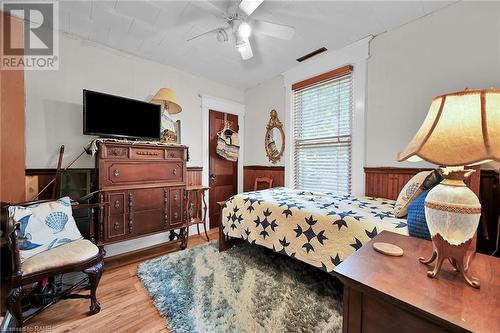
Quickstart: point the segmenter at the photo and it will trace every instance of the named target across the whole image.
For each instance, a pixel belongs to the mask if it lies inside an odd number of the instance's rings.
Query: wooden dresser
[[[184,209],[186,178],[187,147],[179,145],[152,145],[122,142],[100,142],[98,152],[97,161],[99,188],[99,202],[110,202],[108,206],[100,212],[98,228],[98,245],[105,245],[160,232],[170,231],[170,241],[183,240],[185,218]],[[176,228],[181,231],[175,233]]]
[[[473,288],[466,284],[458,272],[456,272],[446,260],[436,278],[429,278],[425,273],[434,266],[419,263],[418,256],[428,257],[432,251],[432,242],[425,240],[383,231],[336,267],[333,274],[344,283],[343,333],[389,332],[500,332],[500,259],[477,253],[471,264],[471,275],[479,278],[481,283],[480,289]],[[385,242],[395,244],[405,251],[402,257],[387,256],[375,251],[371,245],[375,242]]]

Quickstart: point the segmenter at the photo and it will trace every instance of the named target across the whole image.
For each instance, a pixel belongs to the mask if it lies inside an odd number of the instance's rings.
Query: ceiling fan
[[[243,60],[247,60],[253,57],[252,49],[249,37],[255,32],[281,39],[288,40],[292,39],[295,32],[294,28],[289,26],[262,21],[251,18],[252,13],[261,5],[264,0],[242,0],[231,5],[225,10],[221,8],[213,2],[208,0],[202,1],[194,1],[193,4],[199,7],[225,21],[224,26],[218,27],[209,31],[199,34],[188,39],[187,41],[191,41],[206,35],[214,34],[219,42],[224,42],[233,41]]]

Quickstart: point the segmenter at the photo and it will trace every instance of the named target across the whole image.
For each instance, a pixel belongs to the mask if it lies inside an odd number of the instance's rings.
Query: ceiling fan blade
[[[251,45],[248,39],[245,39],[239,42],[242,44],[237,45],[237,48],[243,60],[247,60],[253,57],[253,52],[251,46]]]
[[[239,8],[249,16],[261,5],[264,0],[242,0],[240,4],[239,3]]]
[[[256,32],[264,34],[273,37],[286,40],[291,40],[295,32],[295,28],[289,26],[273,23],[258,20],[254,20],[253,27]]]
[[[220,18],[224,18],[228,15],[227,14],[225,10],[221,8],[213,2],[209,0],[199,0],[195,1],[191,1],[190,3],[199,8],[205,11],[210,13],[215,16]]]
[[[206,35],[211,34],[220,30],[223,30],[223,28],[216,28],[205,32],[191,37],[186,40],[188,42],[189,42],[195,39],[202,37]]]

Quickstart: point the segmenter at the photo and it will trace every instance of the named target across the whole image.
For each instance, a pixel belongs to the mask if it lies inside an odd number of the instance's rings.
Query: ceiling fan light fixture
[[[248,39],[242,37],[238,35],[236,39],[236,48],[239,50],[245,47],[246,47]]]
[[[217,40],[222,43],[223,42],[227,42],[229,40],[227,32],[223,29],[219,29],[217,32]]]
[[[253,53],[249,40],[238,37],[236,43],[236,47],[241,56],[243,60],[247,60],[253,57]]]
[[[247,46],[245,43],[241,43],[241,44],[236,45],[237,50],[241,53],[245,52],[245,50]]]
[[[243,22],[239,25],[238,30],[238,34],[239,34],[241,38],[246,39],[251,35],[252,30],[249,24],[245,22]]]

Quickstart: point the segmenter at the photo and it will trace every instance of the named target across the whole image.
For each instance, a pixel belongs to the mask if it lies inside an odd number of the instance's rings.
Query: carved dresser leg
[[[91,314],[97,314],[100,310],[100,305],[97,299],[96,292],[100,279],[102,275],[103,267],[103,262],[102,260],[96,264],[87,269],[83,271],[88,275],[90,284],[90,295],[91,303],[90,310]]]
[[[181,244],[180,245],[181,250],[182,250],[186,249],[187,245],[187,237],[188,237],[186,228],[181,228],[180,231]]]
[[[21,286],[16,288],[12,289],[9,294],[7,300],[7,305],[6,303],[7,308],[12,315],[16,321],[16,327],[21,328],[23,324],[22,311],[21,306],[22,290]]]

